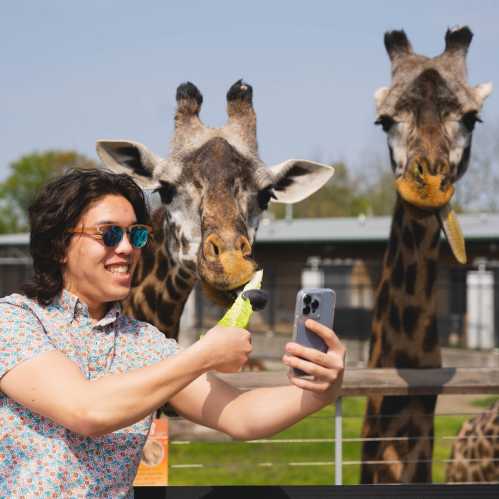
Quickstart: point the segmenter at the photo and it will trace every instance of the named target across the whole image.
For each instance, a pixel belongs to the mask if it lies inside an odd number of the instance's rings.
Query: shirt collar
[[[70,322],[82,315],[88,318],[89,317],[88,306],[84,303],[75,295],[70,292],[66,289],[63,289],[61,293],[55,297],[52,304],[57,308],[62,311],[69,321]],[[103,327],[112,323],[115,322],[122,313],[122,308],[120,302],[113,302],[103,318],[93,325],[96,327]]]

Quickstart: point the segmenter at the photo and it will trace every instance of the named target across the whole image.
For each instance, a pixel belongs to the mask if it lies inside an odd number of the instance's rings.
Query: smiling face
[[[131,283],[131,271],[140,255],[140,250],[132,247],[126,234],[116,247],[106,247],[102,240],[91,235],[82,233],[73,235],[66,253],[63,271],[64,287],[75,295],[88,306],[91,317],[95,319],[102,318],[109,303],[123,299],[129,294]],[[137,222],[133,207],[127,199],[118,195],[106,195],[92,203],[82,215],[75,228],[86,228],[109,223],[125,227]]]

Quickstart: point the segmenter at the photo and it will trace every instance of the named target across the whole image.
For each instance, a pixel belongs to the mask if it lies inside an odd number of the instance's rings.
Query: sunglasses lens
[[[134,227],[131,229],[130,240],[131,243],[134,248],[143,248],[147,244],[148,238],[148,231],[146,227]]]
[[[121,227],[117,226],[111,226],[105,230],[102,236],[104,244],[109,247],[114,247],[118,245],[122,239],[124,231]]]

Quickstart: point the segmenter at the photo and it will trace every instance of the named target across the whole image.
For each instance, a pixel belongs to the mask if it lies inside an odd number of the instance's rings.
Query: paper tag
[[[136,477],[133,484],[135,486],[166,486],[168,483],[168,422],[167,418],[153,419],[151,430],[145,444],[141,461],[139,465]]]

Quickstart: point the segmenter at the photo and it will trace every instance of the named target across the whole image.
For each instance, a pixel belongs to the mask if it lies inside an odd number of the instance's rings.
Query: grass
[[[170,444],[170,465],[201,464],[205,467],[193,468],[182,468],[174,467],[169,470],[169,481],[172,485],[334,485],[334,444],[330,442],[271,443],[225,442],[195,442],[188,445],[180,445]],[[328,407],[311,416],[273,437],[273,440],[286,439],[332,439],[334,435],[334,407]],[[449,458],[453,440],[441,440],[440,436],[455,436],[467,416],[447,416],[436,417],[435,430],[436,439],[434,451],[433,478],[434,483],[442,483],[445,479],[445,464],[438,462]],[[343,438],[358,438],[360,434],[366,399],[361,397],[351,397],[343,400]],[[343,442],[343,461],[359,461],[361,456],[361,442]],[[359,484],[360,464],[343,465],[343,484]],[[319,463],[307,466],[290,465],[290,463]],[[487,407],[493,397],[488,397],[489,402],[483,406]]]
[[[475,400],[472,403],[474,406],[482,408],[487,409],[498,400],[499,400],[499,396],[490,396],[481,399]]]

